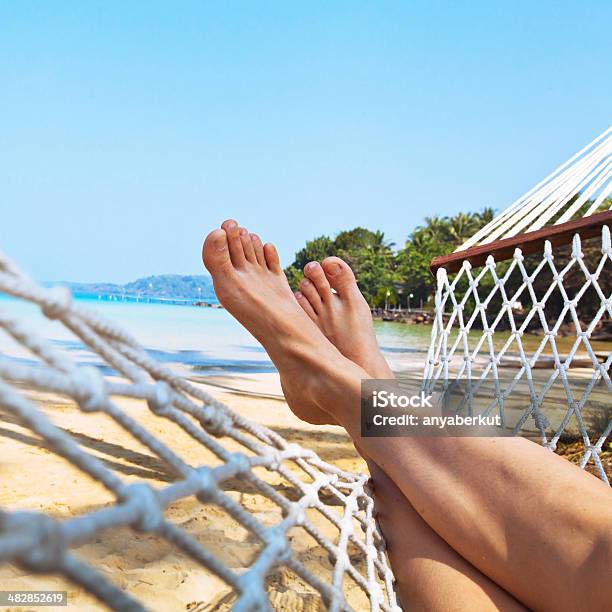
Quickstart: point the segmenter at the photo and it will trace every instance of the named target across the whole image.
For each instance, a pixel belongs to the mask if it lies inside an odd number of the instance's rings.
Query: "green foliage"
[[[291,287],[295,290],[303,277],[303,267],[311,261],[321,261],[329,256],[335,255],[345,260],[351,267],[355,273],[360,289],[370,304],[374,306],[381,304],[379,296],[389,290],[393,292],[393,284],[396,279],[395,270],[395,256],[392,250],[392,244],[386,240],[383,232],[378,231],[374,232],[360,227],[351,230],[340,232],[333,240],[326,236],[321,236],[306,243],[305,247],[296,254],[294,262],[284,270]],[[386,300],[382,297],[382,304]]]
[[[458,246],[463,243],[493,218],[494,212],[492,208],[485,208],[479,213],[459,213],[452,217],[426,217],[424,225],[416,228],[406,242],[405,246],[396,255],[397,274],[403,287],[404,295],[413,295],[413,304],[421,303],[426,304],[433,296],[435,288],[434,279],[429,270],[430,265],[433,258],[451,253]]]
[[[295,259],[291,267],[293,267],[300,271],[302,271],[305,265],[311,261],[321,261],[335,252],[334,242],[328,236],[321,236],[307,242],[304,248],[297,252],[295,256]]]
[[[301,281],[304,277],[303,270],[300,269],[290,264],[284,271],[288,282],[291,288],[296,291]]]
[[[431,259],[449,254],[494,218],[493,208],[484,208],[480,213],[462,213],[449,217],[426,217],[423,225],[416,228],[399,250],[395,251],[381,231],[373,231],[360,227],[340,232],[334,239],[327,236],[321,236],[306,243],[305,247],[296,254],[295,260],[285,271],[291,287],[296,289],[303,277],[303,267],[310,261],[320,261],[333,254],[345,260],[353,270],[360,288],[371,307],[392,306],[396,305],[407,306],[409,301],[412,307],[422,304],[433,309],[432,299],[435,291],[435,280],[430,272]],[[594,318],[599,302],[592,286],[585,292],[578,303],[579,318],[586,321]],[[576,266],[564,276],[564,286],[570,299],[577,295],[585,281],[584,273]],[[564,320],[569,323],[569,315],[564,310],[564,298],[560,290],[556,289],[547,297],[547,311],[553,321],[565,312]],[[584,263],[590,271],[594,271],[601,256],[601,244],[596,240],[583,242]],[[541,300],[553,283],[552,273],[546,266],[533,282],[533,289]],[[555,250],[555,262],[560,270],[571,260],[571,246],[565,246]],[[521,286],[524,280],[516,269],[506,283],[506,294],[511,297]],[[502,306],[503,295],[496,291],[489,300],[488,311],[496,314]],[[493,279],[488,273],[480,280],[479,294],[485,296],[493,289]],[[523,264],[530,275],[541,261],[541,255],[528,255]],[[606,293],[612,285],[612,274],[605,268],[598,281]],[[524,291],[519,297],[525,316],[533,306],[528,292]],[[501,277],[507,272],[511,261],[497,262],[496,273]],[[470,298],[465,302],[464,315],[470,317],[476,305],[474,299]],[[463,278],[457,283],[456,292],[461,295],[467,288],[467,279]],[[588,200],[578,213],[584,214],[593,202]],[[608,209],[612,203],[608,198],[602,204],[602,208]],[[534,319],[533,324],[539,324],[539,319]],[[506,324],[501,320],[500,328]]]
[[[452,217],[427,217],[423,226],[417,228],[405,243],[404,247],[394,253],[392,243],[386,240],[383,232],[359,227],[341,232],[333,239],[327,236],[321,236],[310,241],[296,254],[294,262],[284,270],[291,286],[295,291],[303,277],[303,268],[309,261],[321,261],[328,256],[335,255],[345,260],[354,271],[360,289],[372,307],[398,304],[406,306],[409,293],[413,295],[413,305],[421,302],[426,303],[434,293],[434,280],[429,271],[431,260],[437,256],[448,254],[493,218],[493,209],[487,207],[480,213],[460,213]]]

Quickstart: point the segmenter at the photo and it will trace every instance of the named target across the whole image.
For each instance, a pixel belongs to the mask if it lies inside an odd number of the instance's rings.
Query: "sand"
[[[151,610],[190,610],[198,612],[227,609],[235,599],[227,585],[159,537],[117,527],[73,550],[80,558],[89,562],[110,580],[136,597]],[[43,511],[63,520],[112,504],[113,498],[107,491],[41,445],[35,434],[17,424],[8,413],[0,411],[0,508]],[[294,417],[282,398],[278,376],[274,374],[256,374],[246,376],[216,377],[206,389],[241,414],[269,426],[290,441],[308,446],[323,458],[346,470],[364,471],[365,465],[343,430],[334,426],[314,427]],[[62,397],[36,397],[36,401],[55,424],[70,432],[84,448],[101,459],[127,482],[143,480],[155,487],[165,486],[172,478],[163,462],[105,415],[83,413]],[[250,563],[259,546],[252,536],[225,513],[214,506],[202,504],[192,497],[174,504],[166,511],[166,517],[189,532],[230,567],[238,571]],[[143,402],[123,399],[118,403],[193,466],[216,463],[214,458],[173,424],[152,414]],[[70,608],[81,610],[107,609],[85,591],[60,577],[35,575],[19,567],[0,564],[0,590],[30,590],[37,589],[68,590]],[[300,579],[286,570],[281,570],[270,581],[271,600],[276,610],[318,610],[321,602]],[[264,523],[271,524],[281,519],[278,509],[262,495],[243,489],[238,482],[226,482],[225,487],[228,494],[238,500]],[[302,532],[291,535],[292,546],[304,563],[324,577],[331,571],[327,555],[316,542]],[[349,595],[358,610],[366,603],[356,586]],[[333,536],[330,524],[318,526]],[[233,392],[222,389],[218,385],[238,390]]]
[[[151,610],[201,612],[228,609],[236,599],[227,585],[159,537],[116,527],[73,550],[78,557],[89,562],[112,582],[129,592]],[[112,504],[114,499],[103,487],[42,446],[35,434],[19,425],[9,414],[0,410],[0,508],[43,511],[59,519],[75,517]],[[323,459],[345,470],[363,472],[367,469],[343,429],[332,426],[312,426],[294,417],[283,399],[277,373],[208,377],[205,389],[240,414],[268,426],[288,440],[312,449]],[[173,479],[163,462],[105,415],[85,414],[64,398],[32,395],[34,400],[56,425],[71,433],[86,450],[102,460],[127,482],[144,481],[161,488]],[[192,497],[176,503],[166,510],[166,518],[187,531],[236,572],[247,567],[260,548],[257,541],[228,515],[215,506],[202,504]],[[173,424],[152,414],[143,401],[120,399],[120,406],[192,465],[214,465],[219,461]],[[68,590],[71,609],[79,610],[101,610],[105,608],[86,592],[59,577],[35,575],[19,567],[0,564],[0,590]],[[267,583],[274,610],[321,610],[321,601],[304,582],[286,569],[281,569]],[[268,526],[281,519],[279,509],[266,498],[238,481],[227,481],[224,490]],[[298,527],[289,534],[293,549],[308,568],[329,582],[332,568],[326,552]],[[356,610],[367,609],[367,602],[358,587],[348,585],[349,601]],[[332,540],[338,532],[315,511],[308,516]],[[279,480],[272,483],[289,498],[296,493],[287,483]],[[361,560],[348,549],[354,564],[359,567]],[[224,444],[233,451],[232,442],[225,439]]]

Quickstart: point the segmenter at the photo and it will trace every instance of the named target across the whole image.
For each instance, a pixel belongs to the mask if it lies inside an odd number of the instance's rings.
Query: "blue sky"
[[[612,104],[610,25],[612,5],[608,0],[576,2],[229,2],[2,2],[0,6],[0,246],[39,280],[123,281],[158,272],[199,273],[201,238],[229,215],[277,244],[286,264],[307,239],[359,225],[382,230],[398,245],[428,215],[504,206],[610,124]]]

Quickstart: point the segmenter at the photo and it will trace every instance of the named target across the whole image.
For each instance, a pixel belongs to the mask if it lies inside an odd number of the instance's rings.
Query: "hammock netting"
[[[464,395],[458,405],[472,414],[499,415],[504,425],[516,434],[531,435],[551,450],[568,441],[581,446],[579,463],[608,482],[611,465],[603,466],[601,457],[612,429],[612,411],[610,404],[612,353],[612,253],[610,235],[612,220],[612,126],[503,211],[462,245],[438,267],[432,339],[424,374],[426,388]]]
[[[103,485],[116,501],[79,517],[59,520],[43,512],[0,511],[0,561],[14,563],[36,573],[58,573],[89,591],[113,610],[145,610],[142,604],[70,550],[74,547],[94,539],[107,530],[125,527],[159,536],[223,581],[235,594],[232,610],[271,610],[267,581],[280,567],[294,573],[329,610],[365,609],[389,611],[398,609],[393,589],[393,577],[386,560],[384,544],[373,517],[373,502],[367,490],[368,476],[346,472],[321,460],[315,453],[290,442],[271,430],[246,419],[170,369],[153,360],[128,333],[72,300],[69,292],[62,287],[42,288],[23,273],[5,256],[0,254],[0,293],[36,304],[47,318],[60,322],[88,349],[99,356],[112,368],[114,376],[104,377],[96,367],[82,365],[36,333],[23,320],[11,315],[11,301],[4,301],[0,308],[0,330],[29,351],[32,360],[16,360],[0,353],[0,408],[39,437],[51,450]],[[68,432],[54,425],[39,404],[46,397],[66,397],[85,413],[104,413],[162,461],[175,478],[164,488],[155,488],[146,482],[127,482],[93,454],[87,452]],[[226,565],[191,534],[166,518],[165,511],[171,504],[190,496],[227,514],[260,543],[252,561],[239,571]],[[161,442],[120,405],[119,398],[140,399],[157,417],[171,421],[202,446],[203,456],[210,457],[206,463],[192,465],[181,457],[180,451]],[[274,517],[263,523],[224,490],[224,483],[236,480],[269,500],[278,509]],[[294,542],[311,541],[328,553],[329,575],[311,571],[292,547]]]
[[[580,236],[576,234],[570,247],[554,252],[549,242],[545,244],[541,255],[524,256],[518,248],[510,261],[496,262],[491,255],[482,267],[474,268],[466,261],[456,274],[439,267],[437,274],[436,311],[424,377],[427,391],[451,392],[460,396],[455,405],[470,414],[499,415],[503,425],[517,435],[530,435],[551,450],[557,449],[559,442],[573,442],[581,447],[579,465],[584,469],[587,465],[606,482],[610,480],[600,457],[612,430],[612,412],[610,404],[612,356],[609,333],[612,329],[612,251],[609,226],[603,226],[600,240],[590,239],[584,253]]]

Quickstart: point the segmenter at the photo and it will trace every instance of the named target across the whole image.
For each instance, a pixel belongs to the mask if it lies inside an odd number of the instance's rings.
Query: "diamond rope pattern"
[[[553,252],[550,242],[546,242],[541,257],[525,257],[518,248],[510,261],[497,262],[490,255],[483,267],[475,270],[467,260],[453,276],[441,267],[437,272],[436,312],[424,378],[429,391],[450,389],[453,384],[463,383],[467,410],[487,415],[499,413],[502,423],[515,434],[532,431],[548,449],[555,450],[562,436],[578,436],[584,446],[579,466],[584,469],[590,461],[603,481],[610,483],[600,457],[612,429],[612,414],[605,394],[612,391],[610,375],[612,356],[608,346],[603,351],[595,350],[593,338],[597,329],[609,327],[612,320],[612,252],[609,226],[603,226],[600,239],[588,242],[588,266],[579,234],[574,235],[570,250]],[[554,424],[549,417],[551,412],[558,417]]]
[[[23,363],[0,353],[0,406],[42,439],[45,446],[103,485],[114,497],[115,503],[74,518],[59,520],[40,512],[0,512],[0,562],[16,563],[34,572],[59,573],[88,590],[113,610],[144,610],[145,606],[71,551],[71,547],[93,540],[105,530],[128,526],[137,531],[156,534],[225,582],[237,595],[233,610],[271,610],[265,579],[281,566],[291,570],[316,592],[331,611],[352,609],[346,595],[347,583],[357,587],[370,610],[399,611],[393,588],[393,577],[386,559],[384,543],[373,516],[373,506],[365,475],[346,472],[321,460],[315,453],[287,441],[271,430],[244,418],[167,367],[153,360],[128,333],[72,300],[69,292],[62,288],[41,288],[0,252],[0,292],[38,305],[47,318],[57,320],[110,366],[118,376],[107,380],[97,368],[80,365],[30,329],[23,320],[10,315],[10,302],[5,302],[0,310],[0,329],[28,351],[34,359]],[[104,413],[164,462],[174,475],[172,483],[157,489],[144,482],[127,483],[95,456],[89,453],[68,433],[53,424],[24,389],[70,398],[84,413]],[[240,572],[230,568],[187,531],[166,519],[165,512],[172,503],[190,496],[222,509],[261,543],[257,556]],[[215,465],[191,465],[122,408],[117,398],[142,399],[154,415],[173,422],[218,459]],[[238,478],[275,504],[282,519],[267,526],[223,490],[224,482]],[[298,557],[287,534],[298,527],[326,551],[334,568],[328,581],[313,573]],[[262,472],[277,475],[297,492],[297,501],[290,501],[262,476]],[[314,509],[333,526],[336,536],[328,538],[306,514]],[[243,450],[229,451],[227,440]],[[340,506],[342,513],[333,512],[333,506]]]

